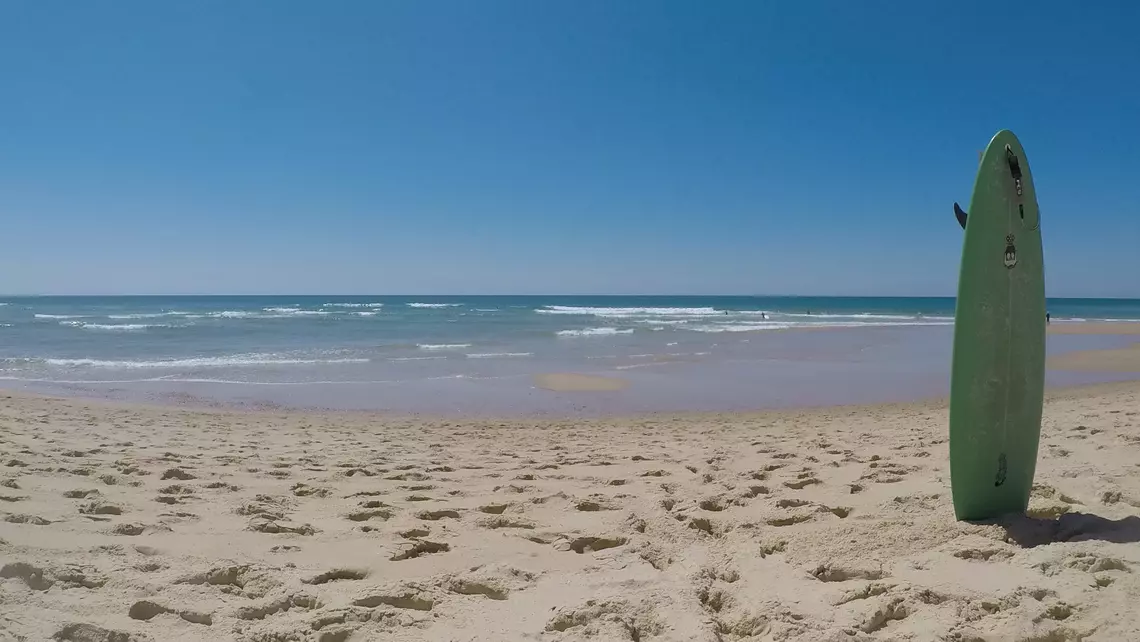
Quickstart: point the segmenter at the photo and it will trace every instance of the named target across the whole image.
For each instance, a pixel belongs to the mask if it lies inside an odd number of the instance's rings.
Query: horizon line
[[[949,295],[823,294],[756,294],[634,293],[505,293],[453,294],[403,293],[384,294],[376,293],[359,294],[341,293],[119,293],[83,294],[52,293],[48,294],[0,294],[0,299],[29,298],[103,298],[114,297],[137,298],[180,297],[319,297],[424,297],[447,298],[476,297],[620,297],[685,297],[704,298],[727,297],[754,298],[830,298],[835,299],[854,298],[907,299],[956,299],[956,294]],[[1089,299],[1130,301],[1140,300],[1140,296],[1073,296],[1047,295],[1045,299]]]

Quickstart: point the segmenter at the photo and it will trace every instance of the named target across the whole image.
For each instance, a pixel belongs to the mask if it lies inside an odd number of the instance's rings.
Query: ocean
[[[0,387],[44,392],[140,400],[402,412],[531,413],[732,410],[807,404],[900,400],[946,392],[954,306],[953,298],[630,296],[321,296],[0,297]],[[1053,299],[1047,305],[1056,322],[1115,320],[1140,321],[1139,300]],[[628,390],[606,393],[555,393],[534,387],[534,374],[572,372],[618,377],[630,382]],[[1086,335],[1050,336],[1050,351],[1124,345],[1126,338]],[[1078,377],[1072,373],[1050,373],[1052,383],[1067,383]],[[811,332],[774,332],[802,328]]]

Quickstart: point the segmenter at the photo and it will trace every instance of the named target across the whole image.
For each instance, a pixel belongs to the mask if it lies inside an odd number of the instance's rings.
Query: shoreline
[[[363,421],[492,424],[507,422],[537,424],[573,421],[584,423],[603,423],[611,421],[645,421],[665,419],[681,419],[699,421],[731,416],[745,420],[762,419],[771,415],[854,414],[876,411],[949,410],[949,393],[898,401],[826,404],[744,409],[702,410],[666,410],[631,412],[618,412],[594,415],[545,413],[532,415],[504,414],[476,414],[464,415],[426,412],[400,413],[369,409],[349,409],[306,407],[250,407],[217,403],[205,405],[166,403],[151,401],[126,401],[112,398],[59,395],[0,388],[0,402],[39,402],[49,406],[53,404],[108,411],[146,411],[166,413],[173,412],[222,416],[296,418],[344,417]],[[1140,376],[1134,379],[1047,386],[1044,391],[1044,402],[1077,399],[1136,391],[1140,394]],[[602,381],[603,390],[591,389],[593,375],[582,375],[588,378],[585,388],[573,391],[585,394],[609,392],[610,382]],[[565,376],[572,373],[551,373]]]
[[[623,337],[585,340],[579,345],[594,352],[581,356],[558,353],[519,358],[465,360],[432,355],[431,360],[390,364],[383,361],[314,367],[299,365],[277,370],[250,369],[230,372],[212,367],[169,374],[142,369],[60,369],[49,378],[0,380],[0,390],[82,399],[99,399],[177,407],[307,411],[378,412],[385,416],[493,417],[606,417],[656,413],[740,411],[905,402],[948,395],[952,327],[900,328],[830,328],[830,332],[786,332],[774,330],[719,337],[707,346],[644,345],[628,348]],[[1140,352],[1134,339],[1140,323],[1055,322],[1048,327],[1046,388],[1140,379]],[[682,359],[658,354],[676,350],[697,355]]]

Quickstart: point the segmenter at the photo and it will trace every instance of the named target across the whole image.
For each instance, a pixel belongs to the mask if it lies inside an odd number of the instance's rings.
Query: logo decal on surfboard
[[[1018,260],[1016,248],[1014,244],[1015,240],[1015,236],[1012,234],[1006,235],[1006,245],[1004,253],[1003,262],[1007,269],[1011,269],[1016,265]]]

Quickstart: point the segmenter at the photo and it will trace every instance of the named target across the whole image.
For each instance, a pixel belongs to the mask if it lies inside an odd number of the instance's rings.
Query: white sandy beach
[[[1043,641],[1140,639],[1135,597],[1140,594],[1140,384],[1117,384],[1050,393],[1030,516],[988,526],[954,521],[949,490],[945,404],[938,403],[733,415],[688,415],[592,420],[479,422],[397,419],[366,415],[200,411],[3,394],[0,423],[0,640],[138,641],[569,640],[872,640]]]

